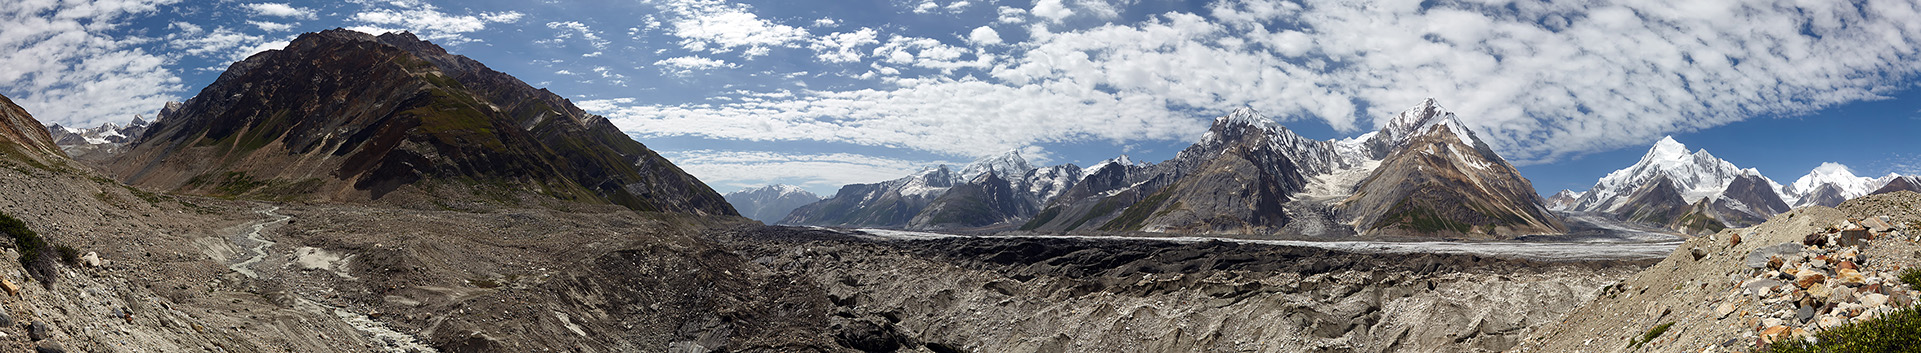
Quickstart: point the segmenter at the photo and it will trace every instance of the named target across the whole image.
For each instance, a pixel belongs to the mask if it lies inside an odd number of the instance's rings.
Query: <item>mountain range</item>
[[[1527,180],[1469,130],[1454,114],[1429,99],[1394,118],[1381,130],[1351,139],[1324,141],[1304,138],[1251,109],[1242,108],[1216,119],[1204,137],[1169,160],[1157,164],[1135,163],[1123,156],[1082,169],[1072,165],[1032,168],[1014,152],[977,161],[956,174],[945,166],[884,183],[847,185],[832,198],[795,210],[783,223],[815,225],[931,229],[1018,225],[1021,230],[1052,232],[1155,232],[1262,235],[1292,230],[1319,235],[1357,234],[1495,238],[1566,231],[1563,223],[1545,208]]]
[[[1686,146],[1670,137],[1665,137],[1655,143],[1637,163],[1604,176],[1591,188],[1582,192],[1563,190],[1548,198],[1548,205],[1557,211],[1599,214],[1685,233],[1702,234],[1730,227],[1744,227],[1761,223],[1771,216],[1806,206],[1835,206],[1846,200],[1871,194],[1893,181],[1912,179],[1893,174],[1879,178],[1858,177],[1841,164],[1825,163],[1789,185],[1781,185],[1751,168],[1743,169],[1702,149],[1690,152]]]
[[[795,186],[780,184],[746,189],[722,195],[742,216],[769,224],[775,224],[798,207],[822,200],[818,195]]]

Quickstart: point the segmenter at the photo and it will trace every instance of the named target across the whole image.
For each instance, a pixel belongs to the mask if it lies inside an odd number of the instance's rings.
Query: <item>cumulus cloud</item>
[[[653,63],[654,65],[662,66],[664,71],[678,75],[687,75],[694,71],[701,71],[719,68],[733,68],[739,66],[721,60],[696,56],[681,56],[660,60]]]
[[[285,17],[289,18],[310,20],[316,18],[314,10],[300,7],[295,7],[285,3],[248,3],[241,6],[251,11],[254,15],[261,16]]]
[[[750,58],[770,53],[772,47],[797,47],[807,42],[808,34],[805,29],[776,23],[759,17],[746,5],[707,0],[668,0],[657,4],[673,18],[668,21],[669,33],[681,39],[680,44],[683,49],[720,54],[743,48],[743,55]]]
[[[837,153],[807,154],[760,151],[702,150],[659,151],[680,167],[716,189],[733,189],[762,186],[779,182],[828,193],[824,197],[828,196],[841,185],[859,183],[872,183],[896,178],[942,164],[959,165],[953,162],[908,160],[857,154]],[[778,169],[781,173],[767,173]]]
[[[554,37],[557,39],[570,39],[578,35],[581,41],[585,42],[597,50],[604,50],[611,42],[601,37],[597,31],[592,30],[589,26],[579,22],[573,21],[566,21],[564,22],[549,22],[545,25],[551,29],[562,30]]]
[[[1063,0],[1037,0],[1034,6],[1029,12],[1036,16],[1047,18],[1053,21],[1058,22],[1065,18],[1074,14],[1074,11],[1070,9],[1064,4]]]
[[[507,23],[515,23],[525,15],[514,11],[496,12],[462,15],[443,12],[436,6],[417,0],[401,0],[389,2],[371,3],[370,7],[351,15],[350,21],[361,23],[355,30],[377,33],[396,30],[404,30],[415,34],[424,39],[441,44],[457,44],[478,41],[465,36],[465,34],[486,29],[488,24]]]
[[[1003,43],[997,31],[987,26],[981,26],[971,31],[967,38],[968,41],[976,45],[990,45]]]
[[[0,91],[43,123],[57,123],[69,126],[93,126],[104,122],[129,120],[136,114],[152,114],[167,102],[180,99],[179,92],[184,90],[179,78],[167,67],[167,59],[138,48],[146,39],[122,39],[109,34],[127,22],[130,17],[153,12],[159,7],[174,1],[0,1]]]
[[[843,63],[859,61],[862,57],[861,48],[865,46],[878,44],[878,32],[871,28],[864,27],[856,31],[833,33],[818,38],[808,46],[816,52],[816,58],[821,61],[832,63]]]

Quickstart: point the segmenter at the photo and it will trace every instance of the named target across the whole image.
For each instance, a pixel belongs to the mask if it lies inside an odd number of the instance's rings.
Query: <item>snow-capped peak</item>
[[[1750,173],[1758,175],[1758,171],[1751,170],[1745,171],[1729,162],[1717,158],[1703,149],[1690,154],[1686,146],[1668,136],[1653,144],[1641,160],[1629,167],[1612,172],[1599,180],[1571,209],[1583,211],[1612,211],[1628,198],[1632,192],[1656,177],[1664,177],[1672,182],[1687,202],[1692,203],[1720,193],[1739,176]]]
[[[1394,147],[1405,145],[1406,141],[1414,136],[1425,134],[1436,126],[1447,126],[1449,131],[1465,145],[1470,146],[1477,146],[1479,140],[1465,124],[1459,120],[1455,113],[1439,105],[1435,98],[1427,98],[1420,103],[1404,111],[1389,121],[1381,131],[1392,137]]]
[[[1128,166],[1136,165],[1129,158],[1126,154],[1118,156],[1118,157],[1098,162],[1083,170],[1088,174],[1091,174],[1111,165]]]
[[[971,180],[990,171],[1004,178],[1018,178],[1035,169],[1021,156],[1020,151],[1016,149],[998,155],[982,158],[970,164],[962,169],[960,176],[962,180]]]
[[[1792,183],[1786,192],[1797,198],[1807,197],[1816,191],[1824,185],[1833,185],[1842,192],[1842,197],[1849,198],[1863,196],[1880,187],[1892,179],[1893,173],[1889,177],[1875,178],[1858,176],[1848,167],[1841,163],[1827,162],[1815,168]]]
[[[1273,125],[1272,121],[1254,109],[1250,107],[1243,106],[1235,109],[1223,116],[1216,119],[1217,123],[1235,122],[1258,126]]]

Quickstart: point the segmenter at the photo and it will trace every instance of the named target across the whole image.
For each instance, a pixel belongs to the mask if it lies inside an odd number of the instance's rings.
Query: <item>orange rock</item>
[[[0,288],[4,288],[5,291],[10,295],[14,296],[18,296],[20,291],[19,287],[9,280],[0,276]]]
[[[1839,267],[1843,269],[1854,270],[1858,270],[1858,265],[1857,265],[1850,261],[1840,261]]]
[[[1739,234],[1734,234],[1729,238],[1730,246],[1735,246],[1740,244],[1742,239]]]
[[[1835,279],[1846,285],[1860,285],[1866,283],[1866,277],[1861,274],[1857,271],[1852,269],[1843,269],[1838,271]]]
[[[1790,337],[1792,331],[1789,327],[1776,325],[1778,326],[1769,327],[1763,330],[1761,334],[1762,342],[1770,344],[1785,340]]]
[[[1803,272],[1796,276],[1796,285],[1801,288],[1805,289],[1813,285],[1825,282],[1827,277],[1815,271],[1801,271]]]

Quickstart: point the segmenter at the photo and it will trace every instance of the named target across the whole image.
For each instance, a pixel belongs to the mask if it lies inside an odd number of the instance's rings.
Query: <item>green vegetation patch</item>
[[[59,251],[63,253],[67,251],[77,252],[71,248],[62,246],[66,250],[55,250],[54,246],[40,235],[30,229],[21,221],[4,213],[0,213],[0,231],[13,239],[15,247],[20,253],[19,261],[33,277],[44,283],[49,283],[54,278],[53,259],[45,257],[54,252]]]
[[[278,201],[289,201],[317,191],[324,183],[322,179],[312,178],[296,181],[277,179],[259,180],[245,172],[231,172],[202,174],[189,179],[187,186],[192,189],[207,190],[210,195],[230,199],[244,196],[258,199]],[[152,203],[160,200],[158,195],[142,195],[137,191],[135,195]]]
[[[1171,196],[1171,192],[1174,188],[1170,187],[1149,196],[1125,209],[1122,214],[1102,225],[1101,230],[1110,231],[1130,231],[1139,230],[1147,218],[1151,215]]]
[[[1911,289],[1917,290],[1921,290],[1921,268],[1909,268],[1900,273],[1899,278],[1902,282],[1908,284]]]
[[[1921,345],[1915,344],[1921,341],[1921,312],[1917,312],[1916,307],[1907,307],[1870,320],[1860,321],[1815,333],[1816,343],[1811,343],[1800,340],[1790,340],[1769,346],[1764,352],[1779,353],[1823,352],[1921,352]],[[1904,282],[1907,276],[1904,272]]]
[[[1060,207],[1051,207],[1042,211],[1031,220],[1022,226],[1019,230],[1034,230],[1046,224],[1059,216],[1061,209]]]
[[[1393,207],[1396,211],[1378,220],[1375,224],[1371,225],[1371,229],[1380,229],[1397,226],[1403,229],[1419,232],[1434,232],[1445,230],[1466,234],[1470,232],[1472,225],[1449,219],[1436,212],[1420,206],[1411,204],[1404,200]]]
[[[1652,328],[1642,336],[1638,338],[1630,340],[1629,348],[1634,349],[1652,341],[1666,332],[1674,323],[1672,322],[1660,324]]]

